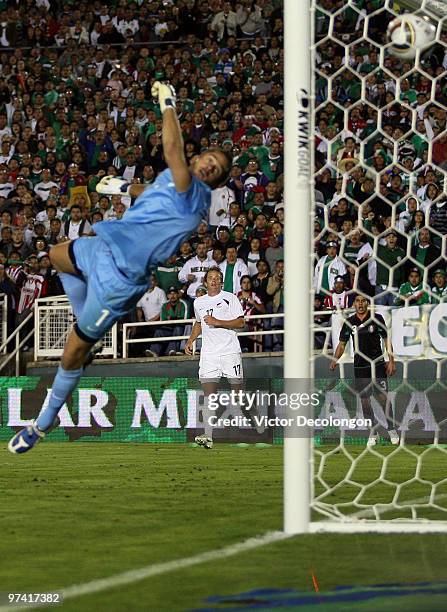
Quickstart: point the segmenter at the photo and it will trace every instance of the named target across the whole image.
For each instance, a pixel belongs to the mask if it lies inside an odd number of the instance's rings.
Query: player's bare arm
[[[159,103],[163,118],[162,139],[164,156],[167,164],[172,173],[177,192],[183,192],[187,190],[191,182],[191,174],[184,155],[184,145],[180,127],[175,108],[175,91],[172,86],[156,81],[152,87],[152,94]],[[147,186],[139,184],[130,184],[124,179],[110,176],[106,176],[97,184],[96,191],[101,194],[110,195],[128,195],[135,199],[142,194]]]
[[[192,355],[193,344],[201,334],[202,329],[201,324],[200,322],[196,321],[193,326],[191,334],[185,346],[185,353],[188,355]]]
[[[192,180],[190,171],[184,155],[184,145],[180,125],[177,116],[175,106],[175,92],[172,86],[156,81],[152,87],[152,95],[158,100],[162,114],[163,120],[162,137],[163,151],[166,163],[171,171],[177,192],[186,192]]]
[[[388,357],[388,361],[385,366],[386,370],[388,376],[392,376],[395,374],[396,370],[395,359],[394,360],[393,347],[391,341],[388,337],[386,343],[386,349]]]
[[[204,320],[209,326],[218,327],[226,329],[240,329],[244,327],[245,323],[244,317],[240,317],[230,320],[220,320],[210,315],[205,315]]]
[[[345,342],[339,342],[337,346],[334,354],[334,358],[331,362],[329,368],[330,366],[330,370],[335,370],[338,361],[341,357],[343,354],[345,350],[346,344]]]

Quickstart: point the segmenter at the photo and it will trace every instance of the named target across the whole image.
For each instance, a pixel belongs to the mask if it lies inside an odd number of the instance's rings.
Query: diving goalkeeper
[[[8,449],[14,453],[24,453],[34,447],[56,423],[57,414],[70,394],[76,387],[83,372],[83,367],[92,348],[120,318],[132,309],[148,287],[151,267],[171,256],[196,228],[208,212],[211,201],[211,190],[225,183],[233,161],[220,148],[210,148],[193,159],[189,167],[184,156],[184,145],[175,107],[175,92],[171,86],[155,81],[152,88],[152,95],[158,100],[163,116],[162,140],[164,155],[168,168],[159,175],[154,183],[146,188],[141,185],[129,185],[125,180],[113,177],[104,177],[96,188],[99,193],[110,195],[129,195],[137,199],[120,221],[95,223],[96,237],[85,237],[55,245],[50,252],[51,263],[58,272],[76,317],[76,322],[65,345],[61,362],[54,380],[48,406],[32,424],[18,432],[9,442]]]

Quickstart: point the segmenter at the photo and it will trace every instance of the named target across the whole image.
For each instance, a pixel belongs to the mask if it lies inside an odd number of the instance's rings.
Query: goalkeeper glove
[[[158,100],[162,114],[168,108],[173,108],[175,111],[176,105],[176,94],[175,89],[171,85],[163,83],[159,81],[155,81],[152,87],[151,92],[153,97]]]
[[[99,194],[106,195],[129,195],[130,184],[125,180],[121,178],[117,178],[113,176],[104,176],[101,180],[96,186],[96,190]]]

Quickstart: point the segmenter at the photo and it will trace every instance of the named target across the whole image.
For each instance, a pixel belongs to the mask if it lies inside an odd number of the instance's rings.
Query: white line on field
[[[109,577],[67,587],[59,591],[63,600],[99,592],[140,581],[150,577],[208,562],[225,558],[285,539],[291,536],[282,532],[269,532],[261,536],[252,538],[226,547],[171,561],[149,565],[142,568],[113,575]],[[21,610],[42,607],[41,604],[16,605],[0,606],[0,612],[4,612],[12,610]]]
[[[230,557],[269,544],[292,537],[291,535],[283,532],[269,532],[261,536],[250,538],[244,541],[226,547],[171,561],[149,565],[142,568],[113,575],[109,577],[71,586],[57,591],[62,595],[62,600],[74,598],[99,592],[140,581],[150,577],[189,567],[203,563]],[[7,612],[11,610],[20,610],[33,609],[44,606],[40,604],[12,604],[10,605],[0,606],[0,612]],[[372,509],[366,508],[346,517],[358,519],[367,517],[372,513]],[[410,505],[413,504],[424,503],[428,497],[422,497],[406,502]],[[436,501],[447,498],[447,493],[437,496]],[[312,525],[318,525],[318,521]]]

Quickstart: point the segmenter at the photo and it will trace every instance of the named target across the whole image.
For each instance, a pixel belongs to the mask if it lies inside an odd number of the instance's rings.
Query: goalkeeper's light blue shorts
[[[70,257],[76,271],[84,280],[87,286],[87,293],[85,303],[75,325],[75,329],[80,338],[88,342],[94,343],[103,337],[112,326],[132,309],[148,288],[149,282],[137,284],[127,277],[116,265],[109,247],[98,235],[94,237],[81,237],[71,242],[69,246]]]

